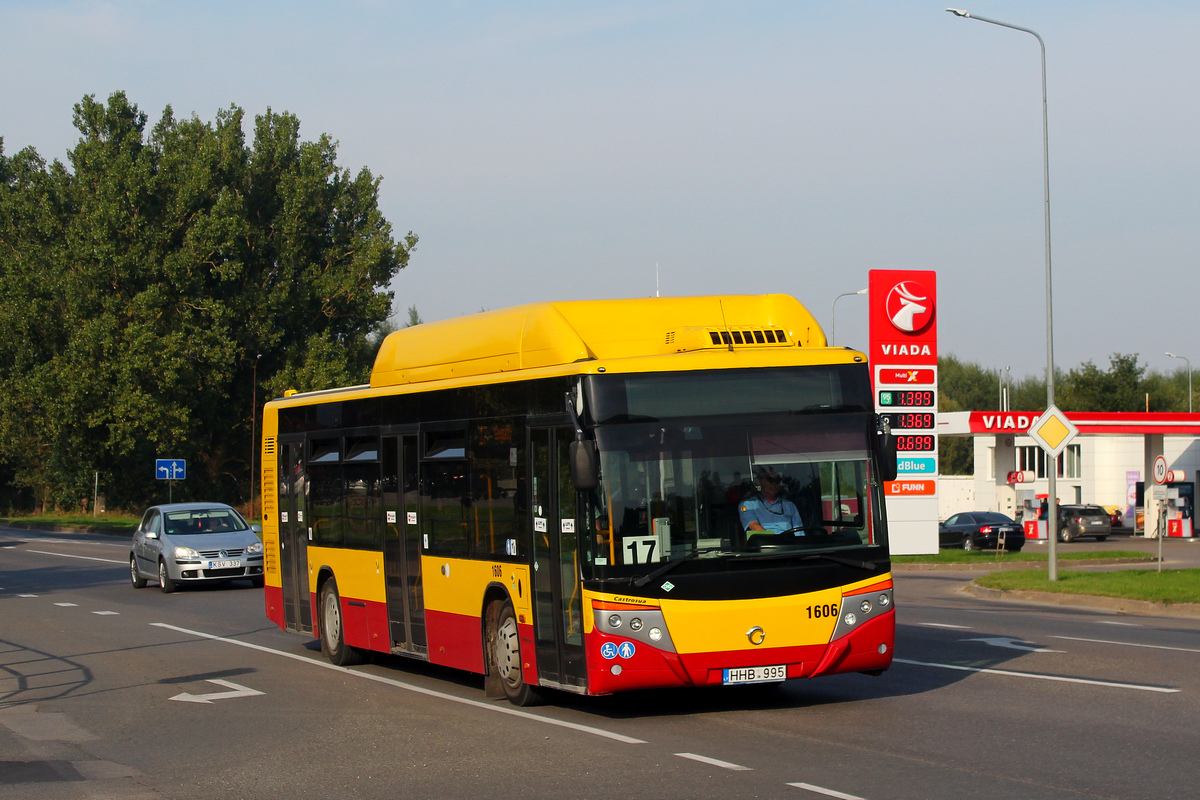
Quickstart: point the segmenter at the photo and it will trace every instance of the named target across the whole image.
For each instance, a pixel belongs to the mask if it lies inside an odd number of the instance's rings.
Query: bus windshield
[[[869,414],[832,412],[807,415],[767,415],[752,417],[710,417],[651,423],[600,426],[596,430],[601,462],[602,483],[593,496],[595,540],[590,555],[596,577],[633,577],[655,569],[660,563],[690,555],[699,558],[743,558],[750,554],[796,554],[887,545],[868,442]]]

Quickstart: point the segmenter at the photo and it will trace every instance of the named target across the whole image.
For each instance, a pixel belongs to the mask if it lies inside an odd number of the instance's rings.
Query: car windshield
[[[1077,516],[1084,517],[1097,517],[1101,516],[1105,517],[1109,516],[1108,512],[1099,507],[1086,507],[1074,509],[1071,513]]]
[[[205,508],[168,511],[164,512],[165,522],[165,530],[168,535],[184,535],[222,533],[249,529],[247,523],[236,511],[230,508]]]
[[[710,417],[677,422],[599,426],[596,431],[602,467],[602,484],[592,496],[590,519],[595,533],[589,555],[597,577],[633,577],[655,570],[664,562],[682,558],[713,559],[828,552],[886,544],[877,486],[872,484],[872,465],[867,445],[868,415],[860,413],[828,413],[802,416]]]
[[[973,515],[976,521],[983,523],[1016,523],[1012,519],[1005,515],[997,512],[975,512]]]

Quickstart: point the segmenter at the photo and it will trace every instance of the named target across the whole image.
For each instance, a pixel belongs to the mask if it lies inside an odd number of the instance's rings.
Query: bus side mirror
[[[890,425],[885,418],[879,417],[876,437],[877,453],[880,466],[880,476],[883,481],[895,481],[898,473],[898,460],[897,439],[890,429]]]
[[[597,488],[599,482],[597,458],[595,443],[591,441],[582,440],[575,440],[569,444],[569,454],[571,477],[576,490],[585,491]]]

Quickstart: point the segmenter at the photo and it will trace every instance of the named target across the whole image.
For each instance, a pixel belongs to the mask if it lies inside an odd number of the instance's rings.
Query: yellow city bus
[[[386,337],[367,385],[287,396],[265,406],[262,446],[266,616],[286,630],[314,634],[334,664],[354,663],[370,651],[402,655],[483,674],[487,693],[523,705],[538,702],[547,689],[594,695],[644,688],[777,682],[844,672],[880,673],[891,665],[895,626],[883,482],[895,478],[894,438],[874,410],[868,366],[862,352],[828,346],[817,320],[796,300],[782,294],[537,303],[407,328]]]

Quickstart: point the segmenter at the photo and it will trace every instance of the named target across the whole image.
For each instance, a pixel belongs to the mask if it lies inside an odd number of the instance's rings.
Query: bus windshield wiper
[[[874,570],[876,566],[875,562],[858,559],[854,559],[826,553],[811,553],[800,556],[800,560],[824,559],[847,566],[853,567],[865,570]]]
[[[639,588],[644,586],[659,577],[669,572],[682,563],[695,558],[701,554],[715,551],[723,549],[717,546],[702,548],[695,548],[686,554],[682,556],[667,562],[651,572],[643,576],[632,581],[632,585]]]
[[[784,560],[788,559],[807,560],[821,559],[864,570],[872,571],[876,569],[876,562],[851,558],[825,553],[798,553],[794,551],[784,551],[767,554],[760,554],[740,555],[739,560],[751,561],[764,560]]]

